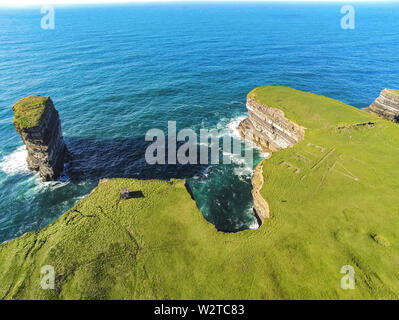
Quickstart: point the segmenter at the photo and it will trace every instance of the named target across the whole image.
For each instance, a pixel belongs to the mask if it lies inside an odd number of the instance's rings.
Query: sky
[[[140,3],[163,2],[163,3],[170,2],[200,2],[201,0],[0,0],[0,6],[28,6],[32,5],[57,4],[85,4],[108,3],[133,3],[135,2]],[[304,1],[319,2],[345,2],[349,4],[359,2],[381,2],[374,0],[306,0]],[[284,1],[293,2],[302,2],[305,0],[287,0],[283,1],[279,0],[249,0],[252,2],[286,2]],[[203,0],[205,2],[247,2],[244,0]]]

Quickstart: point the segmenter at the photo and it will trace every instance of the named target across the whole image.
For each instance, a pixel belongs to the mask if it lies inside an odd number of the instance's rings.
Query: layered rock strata
[[[399,123],[399,91],[390,89],[384,89],[379,96],[368,108],[364,109],[369,112],[373,113],[387,120]]]
[[[14,124],[17,131],[20,135],[28,151],[27,163],[30,170],[38,172],[43,181],[54,181],[59,177],[64,167],[64,163],[68,152],[62,135],[61,124],[58,113],[50,97],[35,96],[31,96],[22,99],[13,106],[14,114]]]
[[[300,126],[285,118],[283,111],[278,109],[269,107],[259,103],[253,99],[248,97],[247,102],[247,106],[249,117],[240,123],[238,127],[241,134],[245,139],[249,139],[262,148],[263,151],[272,152],[292,146],[303,139],[305,134],[305,128]],[[261,222],[270,217],[269,207],[266,201],[260,194],[264,181],[263,174],[263,161],[256,168],[252,181],[253,188],[252,193],[254,205],[254,210],[260,221]]]
[[[252,141],[256,144],[261,147],[263,151],[272,152],[289,147],[293,145],[304,138],[305,128],[298,125],[285,118],[283,111],[263,105],[248,97],[247,102],[247,106],[249,117],[240,123],[238,129],[243,137]]]

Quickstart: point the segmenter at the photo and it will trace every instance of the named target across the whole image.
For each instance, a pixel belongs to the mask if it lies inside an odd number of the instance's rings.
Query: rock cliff
[[[269,210],[269,206],[265,199],[261,196],[260,191],[262,189],[264,181],[263,174],[263,162],[262,162],[256,167],[252,180],[252,184],[253,188],[252,190],[252,194],[254,205],[254,210],[260,221],[263,223],[264,220],[270,217]]]
[[[240,123],[238,128],[240,131],[243,137],[252,141],[261,147],[263,151],[272,152],[291,146],[303,139],[305,130],[306,129],[290,121],[284,117],[283,111],[260,104],[248,96],[247,102],[247,106],[249,117]]]
[[[36,96],[25,97],[19,101],[13,106],[14,116],[14,124],[17,131],[20,135],[27,149],[28,153],[27,161],[29,169],[38,172],[43,181],[53,181],[57,179],[63,170],[65,161],[67,154],[67,149],[62,134],[59,116],[50,97]]]
[[[238,129],[243,137],[252,141],[256,144],[261,147],[263,151],[272,152],[292,146],[304,138],[305,128],[300,126],[285,118],[283,111],[263,105],[248,96],[247,101],[247,106],[249,117],[239,124]],[[261,162],[256,169],[252,181],[253,188],[252,193],[254,205],[254,210],[261,222],[270,217],[268,204],[260,193],[264,182],[263,175],[263,162]]]
[[[399,168],[396,163],[399,146],[399,127],[358,109],[329,98],[284,87],[263,87],[256,90],[257,102],[283,110],[286,118],[307,128],[304,140],[262,162],[254,174],[255,187],[264,184],[259,193],[269,201],[271,220],[264,226],[255,231],[247,231],[237,234],[219,232],[206,221],[189,194],[184,180],[167,181],[126,179],[112,179],[99,185],[92,194],[77,203],[55,222],[40,230],[32,232],[0,245],[0,299],[48,299],[83,300],[115,299],[119,300],[180,299],[289,299],[378,300],[399,299],[399,280],[396,276],[399,258],[398,234],[399,216],[397,210]],[[356,264],[356,290],[340,290],[339,268],[349,261]],[[120,194],[122,188],[141,191],[144,197],[122,201]],[[52,266],[54,270],[54,290],[45,290],[40,284],[51,282],[50,272],[44,273],[43,266]],[[284,162],[301,168],[299,174]],[[374,126],[362,125],[373,122]]]
[[[399,91],[391,89],[384,89],[381,93],[379,97],[367,108],[365,110],[372,113],[376,114],[381,117],[387,120],[399,123]]]

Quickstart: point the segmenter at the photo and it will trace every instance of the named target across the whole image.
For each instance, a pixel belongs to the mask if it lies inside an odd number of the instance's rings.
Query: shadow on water
[[[218,230],[228,232],[235,232],[247,229],[252,224],[254,217],[249,211],[251,204],[251,186],[250,177],[244,179],[236,175],[234,171],[239,167],[228,165],[166,165],[150,165],[146,162],[145,153],[148,147],[153,142],[147,142],[142,138],[90,139],[78,138],[65,138],[70,154],[69,161],[63,176],[72,183],[68,183],[62,178],[56,183],[41,183],[38,176],[28,172],[14,175],[4,175],[7,182],[0,192],[0,199],[10,199],[0,203],[0,242],[14,238],[28,231],[37,230],[48,225],[90,192],[98,184],[98,180],[102,178],[126,178],[170,180],[172,178],[188,180],[188,190],[207,220],[213,224]],[[138,189],[131,197],[138,198],[143,196]],[[10,194],[17,194],[12,198],[6,198]]]
[[[171,178],[182,179],[186,179],[201,175],[208,165],[183,165],[179,164],[173,165],[159,165],[161,164],[152,165],[148,164],[145,158],[145,151],[152,142],[147,142],[142,138],[91,139],[73,138],[66,138],[66,142],[70,153],[70,158],[65,172],[69,179],[74,183],[97,180],[103,178],[129,178],[170,180]],[[165,154],[168,152],[166,147]]]
[[[192,164],[152,165],[148,164],[145,158],[146,151],[152,142],[147,142],[142,138],[91,139],[73,138],[67,138],[66,142],[71,155],[65,173],[73,184],[84,182],[85,184],[96,185],[98,180],[104,178],[135,178],[143,180],[153,179],[168,180],[172,178],[189,180],[186,186],[192,198],[197,204],[206,219],[213,224],[219,231],[228,232],[237,232],[250,228],[256,221],[252,208],[251,181],[251,175],[240,176],[234,171],[242,167],[231,165],[212,165],[210,169],[208,165]],[[201,156],[199,150],[197,150],[197,157]],[[134,194],[133,197],[140,197],[140,194]],[[165,148],[165,156],[169,150]],[[178,143],[177,148],[178,149],[182,143]],[[208,152],[209,158],[212,152]]]

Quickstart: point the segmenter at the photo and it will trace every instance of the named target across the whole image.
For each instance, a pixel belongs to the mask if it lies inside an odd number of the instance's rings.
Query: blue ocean
[[[266,85],[283,85],[328,96],[360,108],[368,106],[384,88],[399,88],[399,5],[386,3],[374,4],[355,4],[356,26],[354,30],[341,29],[341,4],[197,4],[164,4],[55,7],[55,30],[41,29],[41,8],[0,8],[0,242],[46,226],[84,197],[105,177],[127,177],[145,179],[186,178],[198,205],[206,219],[222,231],[233,232],[258,227],[252,208],[251,179],[254,167],[265,155],[255,148],[253,166],[234,160],[232,165],[148,165],[144,158],[146,143],[143,138],[148,130],[158,128],[166,131],[168,121],[176,121],[178,129],[191,128],[197,132],[201,129],[228,129],[232,137],[237,137],[236,126],[246,115],[246,94],[256,87]],[[23,97],[34,94],[51,96],[60,114],[64,136],[72,157],[59,181],[44,184],[35,173],[28,172],[26,164],[26,151],[13,125],[12,105]]]

